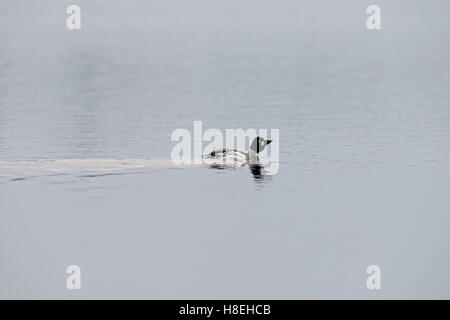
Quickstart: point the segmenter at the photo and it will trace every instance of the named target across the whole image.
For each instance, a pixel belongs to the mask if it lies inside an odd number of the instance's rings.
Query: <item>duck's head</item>
[[[250,146],[250,151],[251,151],[256,154],[257,154],[264,150],[268,144],[269,145],[272,141],[273,140],[266,140],[262,137],[259,136],[255,138]]]

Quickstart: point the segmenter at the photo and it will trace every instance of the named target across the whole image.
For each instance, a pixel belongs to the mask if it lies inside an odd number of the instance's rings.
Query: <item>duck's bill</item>
[[[267,144],[267,145],[271,143],[273,140],[266,140]]]

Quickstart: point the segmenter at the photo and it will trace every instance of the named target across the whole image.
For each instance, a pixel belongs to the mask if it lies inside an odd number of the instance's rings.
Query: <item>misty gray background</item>
[[[450,197],[449,190],[450,126],[450,26],[448,1],[199,1],[34,1],[0,0],[0,298],[269,298],[450,298]],[[173,144],[169,136],[176,127],[192,129],[194,120],[202,120],[205,128],[280,128],[280,173],[255,181],[247,168],[231,171],[152,165],[139,169],[121,170],[107,175],[74,171],[69,163],[67,172],[48,174],[37,161],[33,174],[11,169],[18,160],[69,159],[72,166],[78,159],[169,158]],[[377,263],[382,269],[382,291],[369,291],[366,287],[366,266]],[[382,31],[369,31],[366,27],[366,7],[372,3],[381,6]],[[66,30],[66,7],[77,3],[82,9],[82,30]],[[67,290],[65,269],[71,264],[81,265],[82,291]]]

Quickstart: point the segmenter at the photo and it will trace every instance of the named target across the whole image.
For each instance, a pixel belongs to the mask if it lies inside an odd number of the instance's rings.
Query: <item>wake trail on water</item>
[[[184,169],[197,167],[206,165],[223,164],[223,160],[198,159],[190,164],[176,164],[169,158],[122,159],[110,158],[101,158],[97,159],[41,159],[19,160],[0,160],[0,180],[18,181],[25,180],[32,177],[77,174],[83,177],[105,176],[109,175],[122,174],[142,169],[182,168]],[[240,167],[244,163],[234,162],[228,167]]]
[[[10,179],[18,180],[32,176],[52,175],[77,173],[96,174],[109,174],[131,170],[150,168],[160,168],[175,167],[170,158],[129,159],[110,159],[104,158],[102,159],[46,159],[24,160],[0,160],[0,177]]]

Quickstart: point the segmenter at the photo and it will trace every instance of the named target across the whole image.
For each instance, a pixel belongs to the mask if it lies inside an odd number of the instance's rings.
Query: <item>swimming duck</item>
[[[266,146],[270,144],[273,140],[266,140],[262,137],[259,136],[255,138],[250,146],[248,151],[241,151],[233,149],[228,149],[224,148],[215,150],[206,155],[201,158],[206,159],[214,159],[233,160],[241,162],[243,161],[246,163],[256,163],[258,159],[258,154],[266,148]]]

